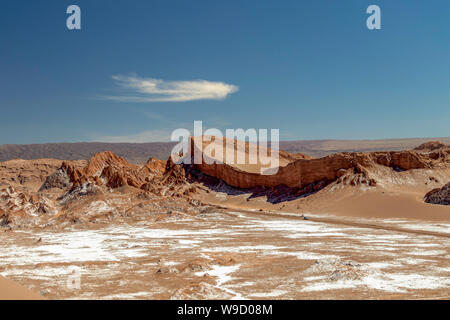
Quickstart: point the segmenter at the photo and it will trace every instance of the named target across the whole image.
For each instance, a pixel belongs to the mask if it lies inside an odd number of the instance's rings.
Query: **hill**
[[[16,144],[0,145],[0,161],[4,161],[21,158],[26,160],[48,158],[64,160],[88,160],[97,153],[102,151],[109,150],[131,162],[143,164],[151,157],[161,159],[166,159],[168,158],[175,143],[169,142],[135,143],[112,143],[90,142],[81,142],[77,143],[56,143],[20,145]],[[409,150],[431,140],[438,140],[448,145],[450,144],[450,137],[446,138],[422,138],[400,139],[374,140],[314,140],[280,141],[280,149],[294,154],[299,153],[305,154],[314,157],[322,157],[333,153],[344,152],[370,152],[391,150],[389,151]]]

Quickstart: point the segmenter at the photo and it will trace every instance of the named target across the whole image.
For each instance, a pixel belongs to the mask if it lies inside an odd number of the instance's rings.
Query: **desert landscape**
[[[52,304],[60,300],[96,300],[98,313],[123,311],[122,304],[103,300],[138,300],[147,314],[180,319],[262,317],[303,315],[308,306],[316,317],[324,311],[350,316],[348,303],[335,303],[329,308],[316,305],[315,300],[366,300],[366,313],[386,315],[386,309],[368,300],[450,300],[450,37],[450,1],[432,1],[240,0],[26,1],[3,1],[0,17],[0,300],[43,300]],[[415,309],[398,307],[402,316]]]
[[[0,252],[1,298],[84,299],[440,299],[450,299],[450,156],[449,138],[430,141],[410,139],[406,141],[333,142],[315,144],[303,142],[311,150],[328,150],[325,155],[298,153],[294,142],[281,143],[280,168],[274,176],[259,174],[261,164],[243,165],[228,163],[175,164],[171,159],[151,157],[145,162],[136,158],[130,162],[110,151],[100,150],[91,157],[59,159],[15,159],[15,153],[2,155],[7,159],[0,163]],[[191,143],[192,154],[199,145]],[[205,145],[199,151],[205,156]]]

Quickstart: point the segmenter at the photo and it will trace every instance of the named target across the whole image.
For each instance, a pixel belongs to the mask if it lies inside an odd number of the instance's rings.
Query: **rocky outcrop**
[[[39,192],[45,191],[46,190],[55,188],[64,189],[72,188],[72,183],[69,177],[68,168],[72,168],[73,167],[68,167],[66,163],[62,163],[64,164],[57,170],[52,174],[48,176],[47,177],[43,184],[38,191]]]
[[[30,195],[26,193],[17,191],[13,187],[9,187],[0,190],[0,225],[5,226],[15,222],[19,221],[23,218],[40,216],[40,215],[54,212],[54,208],[50,200],[34,195]]]
[[[321,275],[326,276],[327,281],[350,280],[359,280],[365,276],[366,274],[363,269],[361,264],[351,261],[343,261],[340,259],[331,258],[327,259],[316,260],[305,272],[306,274],[317,275]]]
[[[78,188],[88,183],[100,186],[105,186],[111,188],[118,188],[124,186],[130,186],[136,188],[140,188],[145,184],[149,182],[156,177],[162,177],[165,171],[165,161],[154,159],[152,158],[142,167],[129,163],[124,159],[109,151],[105,151],[94,155],[89,161],[86,167],[82,168],[75,168],[71,163],[64,162],[57,172],[50,176],[40,189],[52,187],[68,187],[72,189]]]
[[[58,201],[60,205],[64,205],[71,201],[78,199],[81,197],[86,196],[98,194],[102,193],[101,192],[99,187],[91,183],[87,182],[83,183],[85,184],[79,185],[62,195],[62,196],[58,198]]]
[[[247,189],[258,187],[274,187],[282,185],[292,188],[303,188],[312,184],[323,183],[327,184],[341,177],[343,171],[350,172],[351,177],[345,177],[341,180],[350,184],[366,184],[372,186],[377,183],[370,175],[370,171],[379,166],[388,167],[397,172],[415,169],[431,168],[449,162],[450,156],[444,149],[437,149],[430,153],[424,153],[412,150],[404,151],[360,153],[336,153],[316,160],[302,154],[294,155],[283,152],[279,152],[279,167],[275,174],[269,174],[270,166],[264,165],[258,155],[256,164],[240,164],[236,162],[237,153],[244,153],[247,160],[251,144],[247,143],[242,151],[237,152],[237,142],[229,144],[229,139],[212,138],[206,137],[207,142],[201,142],[200,137],[191,138],[191,145],[190,154],[186,155],[184,159],[191,159],[191,163],[194,163],[192,155],[203,154],[204,159],[216,158],[210,153],[212,145],[219,150],[223,148],[223,153],[222,161],[205,161],[193,164],[193,168],[205,174],[221,180],[233,187]],[[234,152],[234,161],[229,162],[225,154],[229,152]],[[272,154],[272,150],[266,149],[268,155]]]
[[[425,197],[425,202],[433,204],[446,205],[450,205],[450,183],[447,184],[441,188],[434,189],[426,194]]]
[[[182,164],[175,164],[170,157],[167,161],[150,158],[148,162],[142,166],[131,164],[124,159],[108,151],[99,153],[92,157],[84,168],[77,168],[69,163],[64,163],[58,171],[47,179],[41,189],[51,186],[64,187],[69,187],[71,191],[77,188],[81,190],[88,184],[113,188],[128,186],[158,195],[163,196],[173,195],[180,196],[195,192],[194,188],[185,182],[192,181],[192,170],[196,171],[224,182],[229,186],[241,189],[263,188],[264,192],[269,192],[277,202],[280,193],[285,193],[284,187],[293,188],[289,192],[293,196],[315,192],[332,182],[354,185],[376,186],[377,182],[370,173],[381,166],[398,172],[415,169],[435,168],[449,160],[448,155],[441,148],[429,153],[424,153],[416,151],[405,151],[358,153],[339,153],[317,159],[312,159],[303,155],[280,154],[280,166],[277,172],[271,175],[260,174],[254,167],[224,163],[203,163],[190,165]],[[191,143],[191,154],[196,153],[197,144]],[[434,152],[442,152],[438,158],[434,156]],[[247,143],[245,153],[250,149]],[[218,139],[209,143],[219,143]],[[277,188],[269,191],[265,188]],[[255,164],[261,169],[261,164]],[[200,149],[201,154],[206,150]],[[224,153],[230,152],[227,148]]]
[[[174,164],[171,160],[165,161],[151,158],[142,166],[128,163],[126,160],[109,151],[95,154],[84,168],[76,167],[68,162],[64,162],[58,170],[49,176],[39,190],[42,191],[54,188],[66,189],[66,192],[58,198],[59,204],[63,205],[73,200],[83,196],[101,193],[99,187],[103,187],[114,189],[125,187],[131,187],[139,191],[149,192],[161,196],[178,196],[187,195],[195,191],[193,186],[184,186],[185,178],[184,166]]]
[[[423,144],[414,149],[416,151],[422,154],[426,154],[430,159],[447,163],[450,163],[450,146],[448,146],[441,142],[437,141],[432,141]]]
[[[27,193],[33,193],[39,190],[39,189],[44,183],[47,177],[55,172],[59,168],[60,168],[63,161],[54,159],[46,159],[28,160],[16,159],[5,162],[0,162],[0,188],[6,188],[10,186],[14,188],[17,191],[23,191]],[[73,167],[78,168],[85,166],[85,161],[70,161]]]
[[[106,221],[112,217],[126,218],[135,215],[165,214],[161,219],[174,216],[171,212],[201,212],[201,198],[196,198],[195,193],[208,199],[208,193],[217,192],[226,195],[250,194],[247,199],[262,197],[269,203],[278,203],[293,200],[311,195],[325,188],[331,192],[342,190],[348,186],[359,186],[365,188],[378,186],[382,188],[392,183],[401,184],[408,179],[423,189],[440,186],[439,181],[448,181],[450,157],[448,147],[435,148],[435,143],[423,150],[361,153],[339,153],[316,159],[299,154],[280,153],[280,166],[275,174],[267,175],[260,173],[262,162],[249,166],[245,164],[221,163],[177,164],[170,158],[166,161],[151,158],[143,165],[135,165],[109,151],[98,153],[87,162],[62,162],[50,161],[56,165],[46,169],[44,160],[37,162],[39,170],[54,170],[25,183],[17,183],[17,187],[0,190],[0,225],[19,226],[40,221],[45,225],[58,221]],[[441,189],[434,190],[426,195],[426,202],[449,205],[449,184]],[[15,160],[13,169],[8,174],[9,180],[16,179],[16,168],[28,168],[29,163]],[[408,174],[402,171],[419,169]],[[248,152],[250,147],[247,143],[244,153]],[[429,176],[436,173],[438,180]],[[33,188],[28,189],[29,183],[33,183]],[[42,181],[37,186],[34,181]]]
[[[431,141],[422,144],[415,148],[414,149],[414,150],[428,152],[447,147],[447,145],[439,141]]]
[[[428,168],[434,167],[433,161],[429,156],[423,155],[413,151],[401,151],[399,152],[352,153],[341,153],[335,154],[318,159],[302,159],[294,161],[283,167],[280,167],[277,173],[273,175],[263,175],[245,171],[227,164],[195,164],[194,167],[204,173],[222,180],[229,185],[240,188],[251,188],[259,186],[270,187],[281,185],[300,188],[319,181],[333,181],[340,177],[340,171],[344,170],[353,169],[361,171],[361,167],[369,169],[377,165],[389,167],[397,171]]]

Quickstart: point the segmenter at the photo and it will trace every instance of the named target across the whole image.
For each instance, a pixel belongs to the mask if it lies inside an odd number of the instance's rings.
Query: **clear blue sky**
[[[150,141],[167,139],[172,129],[191,126],[194,120],[203,120],[206,127],[231,128],[279,128],[283,139],[351,139],[450,136],[450,0],[388,0],[343,0],[223,1],[211,0],[179,1],[165,0],[151,1],[61,0],[39,1],[8,0],[0,3],[0,143],[29,143],[87,141]],[[196,99],[197,95],[189,92],[190,84],[202,84],[199,80],[212,81],[215,91],[218,84],[232,89],[219,99]],[[71,4],[80,5],[82,13],[82,31],[69,31],[66,27],[66,7]],[[371,31],[366,28],[366,8],[371,4],[380,5],[382,13],[382,30]],[[141,89],[152,79],[160,79],[164,90],[173,89],[181,101],[162,101],[160,93]],[[171,81],[189,81],[179,87]]]

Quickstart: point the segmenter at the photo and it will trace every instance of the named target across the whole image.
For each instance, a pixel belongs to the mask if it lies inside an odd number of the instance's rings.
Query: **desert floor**
[[[11,279],[49,299],[266,299],[450,299],[450,224],[442,221],[430,221],[407,219],[376,219],[362,218],[349,220],[341,217],[314,214],[304,217],[287,213],[269,214],[257,211],[237,210],[236,211],[203,213],[199,215],[171,217],[161,221],[126,223],[87,229],[75,226],[71,229],[62,231],[40,230],[19,230],[0,233],[0,242],[4,245],[0,253],[0,274]]]

